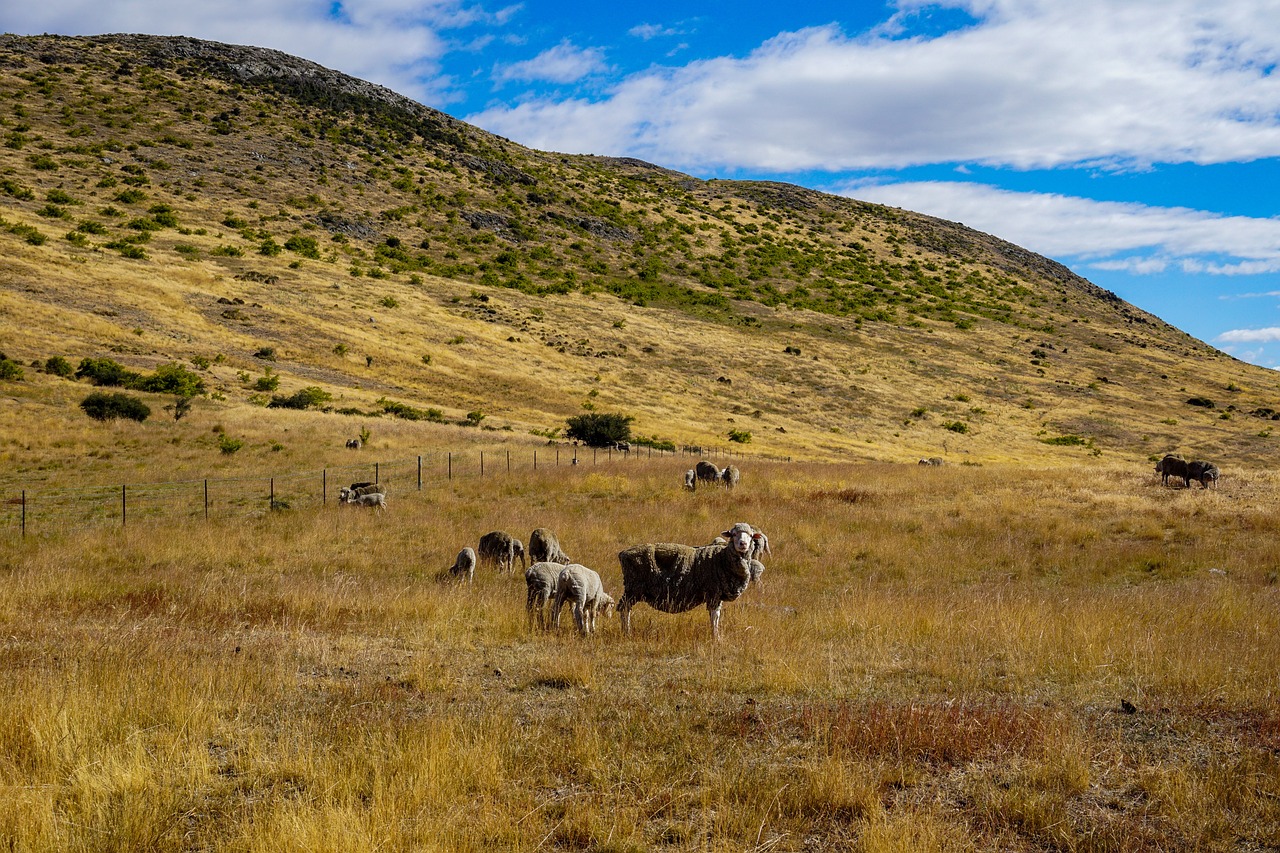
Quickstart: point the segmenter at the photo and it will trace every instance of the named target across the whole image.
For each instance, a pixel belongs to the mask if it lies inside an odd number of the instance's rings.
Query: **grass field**
[[[747,463],[739,490],[680,490],[681,459],[545,469],[434,484],[392,497],[387,514],[310,507],[232,521],[196,521],[11,540],[0,556],[0,669],[10,687],[0,698],[0,842],[22,851],[677,850],[1041,851],[1264,850],[1280,846],[1280,556],[1275,475],[1247,470],[1226,472],[1218,490],[1163,488],[1153,473],[1128,467],[1058,468]],[[628,639],[612,618],[591,638],[527,627],[522,577],[481,570],[470,588],[439,579],[458,549],[491,529],[554,528],[570,555],[599,570],[610,593],[621,593],[616,551],[640,541],[705,542],[740,519],[766,530],[774,550],[762,583],[725,608],[722,642],[711,642],[705,611],[673,616],[638,607]]]

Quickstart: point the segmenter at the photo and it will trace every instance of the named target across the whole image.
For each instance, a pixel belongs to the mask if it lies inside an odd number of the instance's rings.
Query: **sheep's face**
[[[602,593],[597,600],[597,610],[600,615],[607,617],[611,615],[615,607],[615,603],[612,597],[606,593]]]
[[[730,547],[739,555],[744,557],[750,554],[753,546],[754,532],[749,524],[739,523],[732,528],[722,534],[728,541]]]

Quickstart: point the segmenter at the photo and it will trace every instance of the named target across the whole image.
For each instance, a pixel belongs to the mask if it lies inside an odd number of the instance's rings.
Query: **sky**
[[[524,145],[550,151],[636,157],[701,178],[773,179],[958,221],[1063,262],[1075,272],[1207,343],[1250,363],[1280,367],[1280,0],[900,0],[891,3],[848,0],[611,3],[558,0],[44,0],[0,5],[0,31],[19,34],[151,33],[275,48],[376,83]]]

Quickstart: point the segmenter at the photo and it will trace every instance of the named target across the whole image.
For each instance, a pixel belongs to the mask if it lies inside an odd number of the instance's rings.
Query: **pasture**
[[[420,492],[389,494],[387,513],[313,506],[244,519],[194,520],[6,540],[0,566],[0,842],[18,851],[462,851],[466,850],[1251,851],[1280,847],[1280,477],[1225,467],[1217,490],[1163,488],[1150,468],[1089,463],[1084,469],[743,462],[740,488],[681,490],[685,459],[647,464],[576,466],[433,483]],[[739,520],[765,530],[773,548],[762,583],[724,607],[721,642],[711,642],[706,610],[673,616],[637,606],[629,639],[611,617],[593,637],[577,636],[567,613],[557,633],[526,625],[524,577],[480,568],[471,587],[441,580],[459,548],[498,528],[525,539],[535,526],[552,527],[568,555],[599,571],[610,594],[621,593],[617,551],[642,541],[704,543]]]

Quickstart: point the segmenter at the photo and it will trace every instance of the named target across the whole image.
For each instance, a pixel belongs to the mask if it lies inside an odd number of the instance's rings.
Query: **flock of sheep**
[[[1193,480],[1199,482],[1203,488],[1208,488],[1210,483],[1217,484],[1220,474],[1218,467],[1213,463],[1201,460],[1188,461],[1175,454],[1170,454],[1163,457],[1155,466],[1155,471],[1161,475],[1162,485],[1167,485],[1170,477],[1179,477],[1183,479],[1184,487],[1189,487]]]
[[[561,547],[556,535],[547,528],[537,528],[530,534],[527,557],[523,542],[502,530],[482,535],[477,548],[464,547],[446,572],[453,577],[470,582],[478,564],[490,565],[502,572],[513,572],[518,558],[524,570],[527,590],[526,605],[529,623],[544,629],[558,627],[564,604],[571,603],[576,629],[585,636],[595,632],[599,616],[608,616],[616,607],[624,633],[631,633],[630,610],[642,602],[664,613],[683,613],[705,604],[709,614],[712,638],[719,639],[721,604],[737,599],[753,581],[758,583],[765,568],[759,558],[770,553],[767,535],[748,524],[739,521],[706,546],[693,546],[671,543],[645,543],[625,549],[618,554],[623,580],[623,592],[617,601],[605,591],[598,572],[572,560]]]
[[[731,489],[740,484],[741,476],[739,469],[734,466],[730,465],[722,469],[707,460],[700,460],[694,468],[686,471],[684,475],[684,488],[690,491],[695,491],[699,482],[712,485],[721,485]]]

